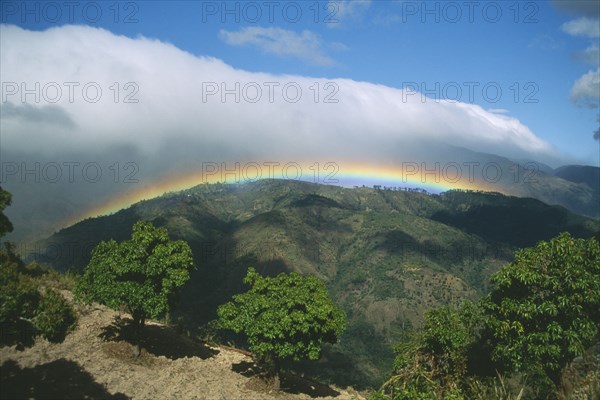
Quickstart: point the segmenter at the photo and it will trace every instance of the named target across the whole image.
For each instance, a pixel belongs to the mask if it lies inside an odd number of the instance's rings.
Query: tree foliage
[[[536,398],[552,398],[560,381],[561,373],[567,365],[600,339],[600,243],[594,239],[574,239],[567,233],[563,233],[547,242],[541,241],[535,246],[517,251],[513,262],[490,277],[495,289],[477,303],[466,303],[459,309],[442,307],[426,313],[424,328],[412,338],[398,345],[393,375],[374,398],[387,399],[487,398],[520,398],[524,391],[510,393],[501,375],[493,376],[492,371],[480,367],[484,364],[492,365],[499,374],[519,376],[529,383],[530,394]]]
[[[40,300],[40,295],[34,282],[20,272],[21,266],[20,260],[13,254],[10,246],[0,251],[0,292],[0,327],[2,331],[0,337],[2,344],[11,344],[15,343],[21,346],[32,343],[36,332],[33,326],[32,321],[35,316]]]
[[[38,334],[53,342],[62,342],[69,331],[76,323],[76,314],[70,304],[58,293],[50,289],[42,292],[39,282],[32,278],[44,272],[34,263],[26,266],[15,252],[14,244],[6,242],[0,252],[0,345],[16,344],[21,348],[26,345],[31,345]],[[10,205],[12,195],[0,187],[0,237],[12,230],[12,224],[2,212],[6,206]]]
[[[310,275],[303,276],[294,272],[288,274],[282,273],[273,278],[260,276],[253,268],[250,268],[243,282],[252,286],[248,291],[234,296],[232,301],[218,307],[219,324],[222,328],[245,333],[249,347],[261,360],[273,361],[277,373],[279,359],[290,358],[295,360],[304,359],[317,360],[320,356],[323,343],[334,343],[346,327],[346,318],[344,312],[332,301],[323,282]]]
[[[42,289],[38,281],[31,276],[32,268],[26,267],[14,252],[11,245],[6,245],[4,250],[0,251],[0,309],[0,344],[16,344],[20,347],[32,344],[36,335],[40,335],[52,342],[62,342],[67,334],[76,323],[76,313],[68,302],[58,293],[50,289]]]
[[[561,370],[574,358],[579,355],[598,338],[600,330],[600,244],[595,240],[574,239],[566,232],[547,242],[540,242],[534,247],[522,249],[516,253],[514,262],[502,269],[490,278],[496,287],[482,302],[485,311],[489,316],[487,328],[494,349],[492,355],[505,369],[524,372],[539,382],[558,384]]]
[[[4,236],[7,233],[12,232],[13,228],[12,224],[8,218],[4,215],[3,210],[11,204],[11,194],[7,191],[3,190],[0,185],[0,238]]]
[[[46,338],[51,342],[59,343],[63,341],[68,331],[76,322],[76,318],[71,306],[63,296],[54,290],[48,288],[40,300],[38,309],[34,318],[33,323],[37,330]]]
[[[134,226],[131,240],[118,243],[113,240],[99,243],[92,253],[91,259],[76,287],[76,297],[88,303],[96,301],[116,310],[125,305],[133,318],[135,327],[144,326],[146,318],[155,318],[167,312],[174,301],[178,291],[189,279],[189,272],[193,267],[192,251],[185,241],[171,241],[165,228],[156,228],[149,222],[139,221]]]
[[[391,379],[384,384],[381,393],[381,398],[404,399],[408,400],[463,399],[462,391],[459,383],[466,378],[468,366],[468,355],[476,340],[476,330],[478,329],[481,316],[477,305],[466,301],[458,310],[447,306],[428,311],[425,315],[425,323],[422,331],[398,344],[395,349],[396,357],[394,364],[394,373]]]

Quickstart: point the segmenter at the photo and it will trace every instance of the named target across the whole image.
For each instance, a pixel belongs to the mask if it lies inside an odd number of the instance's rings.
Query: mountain
[[[326,282],[333,298],[348,313],[349,325],[339,344],[326,348],[324,359],[317,365],[298,364],[293,367],[339,384],[357,387],[378,386],[393,363],[392,346],[404,331],[420,325],[424,311],[442,304],[457,304],[464,298],[475,299],[487,291],[487,277],[511,259],[515,249],[548,239],[566,230],[578,237],[590,237],[600,230],[600,221],[575,214],[560,206],[551,206],[534,199],[505,196],[499,193],[452,191],[436,195],[406,190],[353,189],[296,181],[264,180],[243,185],[207,184],[138,203],[113,215],[88,219],[60,231],[38,245],[38,251],[28,257],[50,264],[57,269],[81,271],[89,260],[91,251],[100,240],[114,239],[119,241],[129,238],[134,221],[144,219],[167,228],[172,239],[185,239],[192,247],[196,268],[181,297],[181,308],[171,317],[180,319],[193,330],[214,318],[216,307],[244,289],[242,280],[248,266],[254,266],[260,273],[273,275],[286,270],[313,274]]]
[[[357,184],[352,174],[358,169],[359,173],[366,172],[358,184],[372,185],[385,176],[391,177],[383,184],[390,186],[479,188],[512,196],[535,198],[551,205],[560,205],[575,213],[600,219],[600,168],[591,166],[567,166],[556,169],[533,159],[513,159],[436,142],[410,142],[399,142],[388,150],[394,155],[393,162],[379,165],[371,160],[377,160],[377,154],[366,154],[363,161],[358,157],[347,160],[331,160],[339,169],[332,178],[339,179],[340,184],[349,187]],[[66,166],[81,158],[74,154],[71,158],[41,161],[37,159],[27,160],[22,153],[4,153],[3,159],[6,172],[1,186],[13,194],[13,204],[5,212],[16,228],[6,239],[19,243],[30,243],[48,236],[69,221],[121,198],[135,198],[134,194],[154,187],[169,188],[168,179],[177,180],[181,175],[196,171],[197,183],[207,183],[202,171],[205,159],[198,158],[182,170],[156,167],[151,159],[139,164],[126,163],[137,172],[130,177],[129,170],[118,172],[119,164],[114,161],[128,159],[126,155],[105,157],[95,160],[104,172],[98,181],[81,175],[82,163],[77,162],[77,176],[72,177]],[[328,171],[323,171],[320,177],[315,180],[314,167],[305,168],[303,178],[322,183]],[[232,160],[220,160],[231,170],[236,163],[244,165],[244,159]],[[59,180],[47,175],[57,164],[61,166]],[[26,175],[22,170],[28,165],[39,165],[35,174]],[[236,177],[243,183],[245,179],[239,172]],[[264,168],[262,177],[271,177]],[[269,160],[286,164],[289,160]],[[263,160],[253,160],[256,164],[263,165]],[[358,165],[367,168],[363,172]]]
[[[596,187],[596,188],[600,187],[600,168],[589,166],[569,165],[558,168],[553,171],[553,175],[572,182],[586,184],[592,188]]]
[[[437,145],[435,149],[429,151],[429,157],[442,165],[459,164],[464,174],[471,173],[473,182],[486,188],[495,191],[511,196],[535,198],[551,205],[560,205],[575,213],[595,218],[600,218],[600,168],[595,166],[570,165],[553,169],[546,164],[531,160],[514,160],[492,154],[477,152],[464,148],[453,146]],[[472,171],[467,167],[472,165]]]

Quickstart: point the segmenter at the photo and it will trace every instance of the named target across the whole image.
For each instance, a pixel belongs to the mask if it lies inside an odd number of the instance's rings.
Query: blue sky
[[[215,57],[236,68],[249,71],[331,78],[346,78],[400,88],[417,86],[434,98],[447,97],[497,110],[516,118],[538,136],[581,162],[598,164],[599,142],[592,138],[597,126],[597,98],[580,98],[577,105],[571,95],[575,82],[585,74],[598,68],[598,36],[588,32],[570,35],[565,23],[592,16],[599,2],[588,1],[573,5],[554,2],[447,2],[393,1],[285,2],[137,1],[133,2],[81,2],[71,18],[65,5],[60,6],[60,16],[56,17],[56,9],[43,2],[3,2],[2,22],[36,30],[73,23],[101,27],[113,33],[134,38],[141,36],[167,42],[195,55]],[[580,54],[592,48],[587,60]],[[103,14],[96,18],[98,9]]]

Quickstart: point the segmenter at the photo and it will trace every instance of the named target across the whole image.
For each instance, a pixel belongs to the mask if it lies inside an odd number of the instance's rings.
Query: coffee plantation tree
[[[418,332],[409,333],[395,348],[396,356],[393,367],[393,375],[383,385],[379,392],[372,396],[372,400],[462,400],[464,392],[462,386],[468,374],[469,355],[477,339],[476,332],[479,328],[479,322],[482,316],[477,304],[466,300],[458,309],[448,306],[443,306],[427,311],[424,316],[424,327]]]
[[[261,365],[266,367],[265,380],[276,390],[279,386],[280,360],[285,359],[299,360],[303,359],[316,360],[320,358],[323,343],[335,343],[346,326],[346,315],[332,300],[323,282],[310,275],[304,276],[294,272],[288,274],[282,273],[273,278],[260,276],[253,267],[249,269],[243,283],[251,286],[247,292],[233,296],[232,301],[222,305],[217,309],[220,328],[232,330],[237,333],[243,332],[247,336],[248,345]]]
[[[542,241],[534,247],[526,248],[516,252],[514,262],[502,269],[490,278],[496,287],[482,302],[485,312],[489,317],[487,321],[489,341],[493,346],[493,357],[505,370],[522,372],[535,382],[540,391],[539,397],[559,386],[561,372],[566,365],[600,338],[600,243],[596,240],[573,239],[568,233],[563,233],[547,242]]]
[[[16,344],[19,349],[34,343],[35,337],[39,335],[52,342],[62,342],[66,336],[76,323],[76,313],[68,302],[62,295],[47,287],[41,287],[40,282],[33,277],[45,274],[35,262],[26,266],[16,253],[14,244],[6,241],[0,249],[0,346]],[[3,212],[5,207],[9,206],[11,202],[11,194],[0,187],[0,239],[7,233],[12,232],[12,224]]]
[[[189,280],[189,273],[193,266],[192,252],[188,244],[180,240],[171,242],[165,229],[155,227],[149,222],[139,221],[133,227],[132,239],[119,243],[113,240],[99,243],[92,253],[92,257],[76,287],[76,297],[88,304],[96,301],[116,310],[125,305],[133,320],[134,351],[137,356],[140,352],[139,336],[147,318],[156,318],[168,312],[179,290]]]
[[[464,303],[461,308],[441,307],[426,313],[424,326],[413,339],[401,342],[396,349],[397,355],[392,376],[371,399],[402,400],[520,399],[527,392],[527,398],[555,398],[563,370],[571,361],[600,340],[600,241],[596,239],[574,239],[567,233],[563,233],[547,242],[543,241],[534,246],[517,251],[513,262],[490,277],[494,287],[489,294],[476,303]],[[507,387],[503,377],[523,378],[525,387]]]
[[[3,211],[7,207],[11,204],[11,200],[12,196],[8,191],[3,190],[0,185],[0,238],[6,234],[12,232],[13,228],[12,224],[6,216]]]
[[[13,254],[11,246],[7,246],[0,251],[0,345],[7,345],[16,344],[20,348],[33,344],[35,337],[39,335],[54,343],[61,343],[74,326],[77,318],[75,312],[67,300],[59,293],[52,289],[45,287],[41,287],[39,281],[31,277],[31,268],[25,266],[17,256]]]

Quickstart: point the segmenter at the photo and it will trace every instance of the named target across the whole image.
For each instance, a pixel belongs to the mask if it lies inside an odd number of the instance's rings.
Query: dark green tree
[[[33,323],[38,332],[51,342],[59,343],[63,341],[68,331],[76,322],[76,316],[71,306],[61,294],[53,290],[47,289],[41,298],[39,304]]]
[[[447,399],[463,399],[462,387],[468,372],[468,356],[477,339],[477,334],[481,321],[481,312],[478,306],[471,302],[464,302],[459,309],[446,306],[437,308],[426,312],[424,325],[421,331],[404,338],[395,348],[396,356],[392,376],[382,387],[377,398],[385,399],[422,400]]]
[[[9,219],[5,216],[3,212],[5,208],[11,204],[11,194],[7,191],[3,190],[0,185],[0,238],[4,236],[7,233],[12,232],[13,228],[12,224]]]
[[[37,333],[33,324],[33,320],[40,302],[40,294],[36,286],[32,280],[20,272],[21,268],[20,261],[11,251],[10,246],[5,249],[0,250],[0,326],[1,331],[0,336],[0,344],[7,345],[16,344],[21,348],[27,345],[33,344],[34,338]]]
[[[16,344],[20,348],[33,344],[35,337],[39,334],[53,342],[61,342],[76,322],[76,314],[70,304],[58,293],[50,289],[41,290],[39,282],[32,277],[45,273],[34,262],[27,267],[16,253],[14,244],[6,242],[0,252],[0,345]],[[0,237],[12,230],[12,224],[1,211],[10,204],[11,195],[0,187]]]
[[[156,228],[149,222],[139,221],[134,226],[131,240],[118,243],[113,240],[99,243],[92,253],[92,257],[76,287],[76,297],[87,303],[94,301],[104,304],[113,309],[118,309],[123,306],[127,308],[133,319],[133,331],[136,356],[140,353],[139,335],[148,317],[155,318],[168,312],[174,302],[179,289],[189,280],[189,273],[193,266],[192,252],[188,244],[180,240],[171,242],[165,228]]]
[[[426,313],[423,329],[398,345],[393,375],[373,398],[419,400],[428,399],[497,398],[521,398],[524,392],[536,398],[554,398],[564,367],[600,339],[600,243],[594,239],[574,239],[567,233],[563,233],[547,242],[540,242],[535,246],[517,251],[513,262],[491,276],[495,288],[477,303],[466,303],[460,308],[441,307]],[[505,375],[515,375],[525,383],[524,388],[514,381],[515,386],[505,385]]]
[[[580,355],[599,338],[600,326],[600,244],[595,240],[574,239],[566,232],[547,242],[542,241],[534,247],[526,248],[516,252],[514,262],[494,274],[491,279],[495,286],[491,293],[483,299],[482,304],[487,315],[487,333],[493,348],[492,356],[506,371],[518,371],[527,375],[542,390],[538,395],[543,396],[554,390],[559,383],[561,371],[571,360]]]
[[[344,312],[332,301],[324,284],[321,280],[309,275],[304,276],[293,272],[289,274],[282,273],[273,278],[260,276],[253,268],[250,268],[243,282],[251,286],[248,291],[234,296],[232,301],[222,305],[218,309],[219,323],[222,328],[245,333],[249,347],[261,363],[267,367],[266,379],[276,389],[279,385],[280,360],[288,358],[296,360],[303,359],[318,360],[320,356],[323,343],[335,343],[346,326],[346,317]]]

